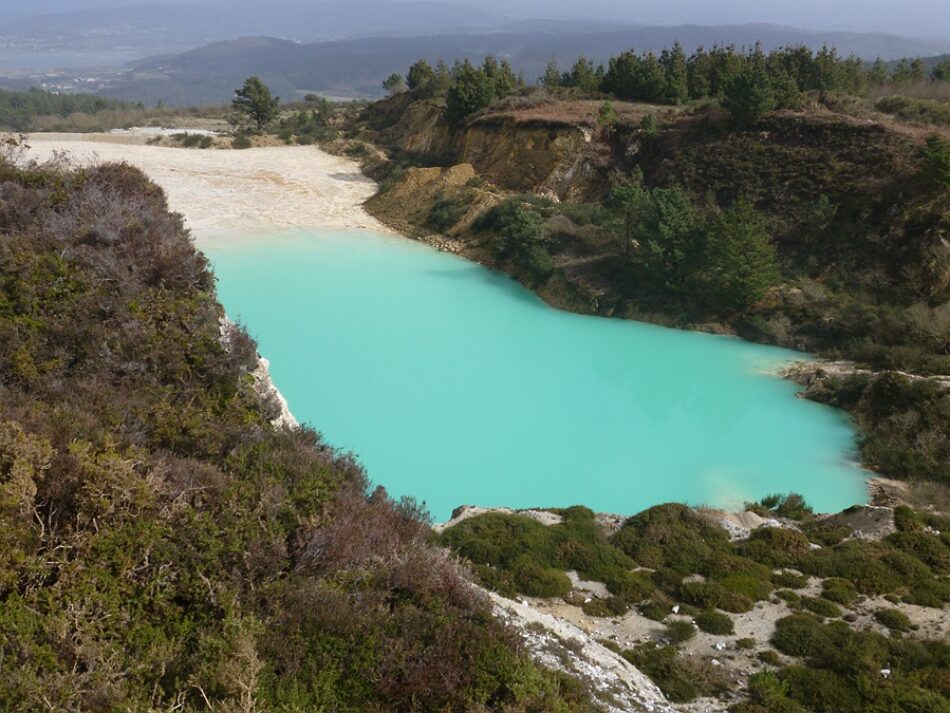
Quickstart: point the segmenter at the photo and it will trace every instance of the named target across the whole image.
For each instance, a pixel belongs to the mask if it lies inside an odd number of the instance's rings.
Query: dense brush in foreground
[[[577,684],[536,668],[450,559],[425,543],[429,531],[414,504],[393,502],[380,490],[367,497],[367,480],[357,464],[327,448],[313,431],[273,428],[274,405],[261,402],[254,389],[255,345],[241,330],[231,330],[224,349],[213,277],[158,188],[128,166],[102,166],[81,170],[16,165],[9,155],[0,161],[0,708],[7,711],[230,710],[332,711],[449,710],[564,711],[588,708]]]

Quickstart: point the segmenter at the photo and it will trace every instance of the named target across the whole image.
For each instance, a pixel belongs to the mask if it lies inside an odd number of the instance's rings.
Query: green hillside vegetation
[[[159,106],[150,109],[138,102],[124,102],[89,94],[56,93],[34,88],[24,91],[12,91],[0,89],[0,131],[19,132],[51,131],[58,132],[97,132],[136,126],[161,126],[176,121],[222,117],[222,110],[215,107],[169,109]]]
[[[429,545],[424,513],[411,501],[395,502],[379,489],[369,493],[366,477],[354,459],[331,450],[314,431],[271,426],[280,409],[255,388],[256,347],[243,330],[223,325],[212,274],[158,188],[129,165],[67,170],[17,164],[17,146],[8,143],[0,163],[0,706],[10,712],[46,710],[309,711],[588,710],[580,684],[540,670],[521,649],[518,637],[496,621],[455,562]]]
[[[820,532],[820,522],[798,496],[769,498],[752,507],[773,517],[796,516],[796,529],[766,527],[755,530],[747,540],[732,543],[726,531],[687,506],[671,504],[653,507],[626,520],[618,531],[608,537],[587,508],[554,510],[564,521],[547,527],[524,515],[486,514],[465,519],[445,531],[440,540],[473,563],[483,583],[505,595],[563,597],[592,616],[618,616],[633,608],[649,618],[668,621],[663,643],[649,643],[621,653],[652,677],[673,702],[724,693],[729,684],[707,661],[678,655],[679,645],[696,635],[690,620],[670,617],[676,604],[703,631],[726,637],[734,632],[731,614],[751,611],[757,601],[785,601],[789,612],[779,620],[770,644],[795,662],[778,666],[767,677],[751,678],[747,701],[734,709],[743,713],[784,710],[843,711],[947,711],[949,706],[945,682],[950,670],[950,647],[944,642],[901,637],[910,631],[906,614],[894,608],[879,609],[874,617],[892,633],[890,637],[853,627],[841,616],[867,596],[888,595],[894,601],[946,610],[950,597],[950,519],[899,508],[895,517],[899,531],[878,542],[848,537],[834,545],[805,533]],[[575,570],[582,578],[607,584],[608,599],[575,600],[568,590],[545,586],[564,571]],[[801,589],[808,582],[799,572],[825,580],[821,597],[800,596],[786,588]],[[894,673],[882,679],[880,669],[889,667]]]

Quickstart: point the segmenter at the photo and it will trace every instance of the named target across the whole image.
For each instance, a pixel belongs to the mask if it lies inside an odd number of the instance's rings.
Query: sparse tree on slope
[[[761,215],[746,201],[740,200],[734,207],[713,219],[708,230],[706,248],[712,288],[722,306],[731,309],[742,310],[757,302],[777,280],[779,275],[775,248],[770,241],[766,224]]]
[[[495,86],[493,80],[487,76],[485,72],[474,66],[466,60],[455,69],[455,80],[447,95],[446,115],[450,122],[457,125],[462,123],[470,115],[488,106],[494,97]]]
[[[259,77],[251,76],[245,82],[242,88],[237,90],[235,98],[232,102],[232,107],[235,112],[236,123],[241,127],[251,123],[259,133],[278,117],[279,98],[272,95],[269,89]]]
[[[552,58],[547,65],[545,72],[541,79],[541,84],[545,89],[552,90],[561,86],[562,76],[556,59],[552,57]]]
[[[420,59],[410,67],[406,80],[409,90],[414,91],[427,88],[435,77],[435,72],[430,64],[424,59]]]
[[[404,78],[399,73],[393,73],[385,80],[384,80],[382,85],[389,95],[394,95],[405,91],[406,87]]]

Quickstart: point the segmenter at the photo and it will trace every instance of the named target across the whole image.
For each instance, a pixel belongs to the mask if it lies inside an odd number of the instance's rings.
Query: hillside
[[[6,711],[65,710],[469,710],[554,711],[589,710],[585,691],[574,680],[539,669],[524,653],[519,638],[491,616],[488,600],[474,590],[455,561],[428,545],[424,515],[412,501],[394,502],[380,489],[371,492],[359,464],[329,448],[314,431],[273,425],[281,410],[261,378],[255,345],[242,330],[223,322],[206,259],[196,252],[179,216],[169,213],[161,190],[128,165],[103,165],[81,170],[23,165],[14,144],[6,144],[0,164],[0,531],[0,705]]]
[[[367,205],[375,215],[400,230],[512,274],[552,304],[570,310],[732,334],[863,365],[861,373],[804,375],[809,396],[852,411],[861,428],[864,465],[888,477],[950,484],[950,395],[943,386],[950,368],[945,315],[950,294],[950,195],[944,171],[950,130],[941,125],[940,100],[900,99],[933,112],[908,123],[879,111],[890,102],[844,98],[828,93],[799,94],[792,108],[768,112],[749,122],[738,121],[713,97],[690,104],[648,104],[585,96],[572,87],[551,91],[518,89],[460,121],[451,121],[445,100],[419,91],[400,94],[366,108],[349,136],[383,148],[385,156],[366,151],[366,170],[381,182],[381,193]],[[924,377],[882,376],[889,369]],[[620,62],[612,61],[604,85]],[[782,52],[761,61],[780,61]],[[567,71],[557,81],[571,81]],[[928,91],[941,92],[938,81]]]

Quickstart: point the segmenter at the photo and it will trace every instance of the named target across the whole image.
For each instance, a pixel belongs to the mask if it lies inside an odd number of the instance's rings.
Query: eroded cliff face
[[[597,139],[596,130],[589,127],[536,121],[518,122],[504,116],[499,117],[488,115],[474,121],[460,132],[456,141],[458,160],[474,166],[479,175],[505,189],[543,194],[563,200],[576,200],[584,198],[596,190],[597,180],[602,174],[604,153]]]
[[[372,106],[365,114],[366,127],[372,133],[371,142],[382,144],[392,152],[404,154],[422,162],[440,166],[470,164],[480,177],[505,190],[542,194],[560,200],[584,200],[599,196],[612,163],[612,150],[603,133],[594,124],[532,117],[526,121],[511,113],[491,113],[480,116],[462,127],[452,127],[445,121],[441,105],[430,101],[410,101],[405,94]]]

